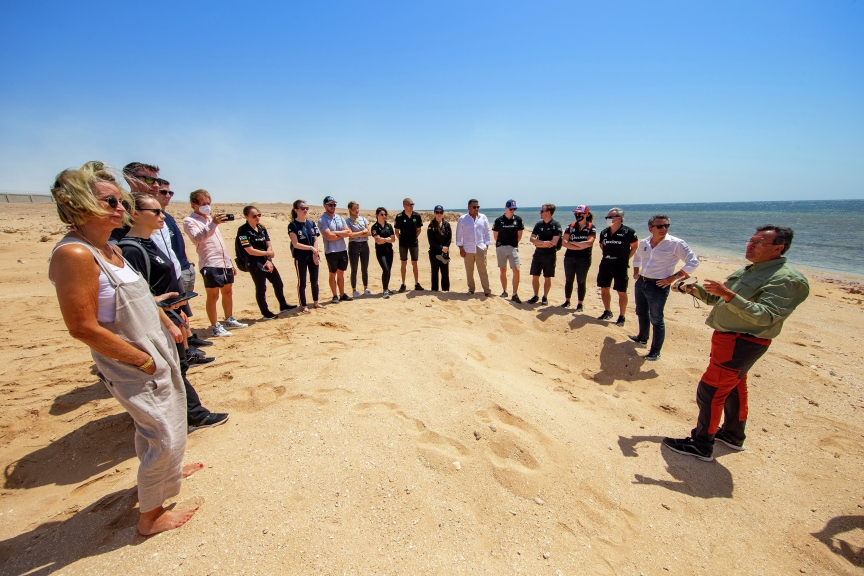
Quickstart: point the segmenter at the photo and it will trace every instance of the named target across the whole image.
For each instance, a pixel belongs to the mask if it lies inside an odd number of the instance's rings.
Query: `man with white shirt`
[[[490,226],[487,217],[479,212],[479,202],[475,199],[470,199],[468,205],[468,213],[458,219],[456,229],[456,243],[464,260],[469,294],[475,293],[474,269],[476,265],[485,297],[491,296],[491,290],[488,278],[486,262],[487,247],[491,242]]]
[[[676,281],[688,278],[700,263],[695,254],[683,240],[668,234],[670,223],[667,215],[654,215],[648,221],[651,236],[640,240],[633,258],[636,310],[639,326],[639,334],[628,338],[640,344],[647,344],[649,327],[653,327],[651,346],[645,359],[653,361],[658,360],[665,337],[664,309],[670,290],[670,285]],[[674,271],[680,260],[684,264],[678,272]]]

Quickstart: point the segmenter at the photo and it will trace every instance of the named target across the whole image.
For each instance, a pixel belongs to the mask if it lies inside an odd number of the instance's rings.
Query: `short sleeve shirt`
[[[603,261],[610,264],[615,264],[625,266],[629,266],[629,256],[631,244],[639,241],[634,230],[626,226],[622,225],[615,234],[611,232],[611,228],[607,228],[602,231],[599,236],[599,242],[602,248],[603,257]]]
[[[346,226],[346,220],[341,216],[335,213],[332,217],[325,213],[318,218],[318,226],[320,230],[329,230],[335,232],[342,231]],[[323,239],[325,254],[347,251],[347,244],[344,238],[333,241],[328,241],[325,237]]]
[[[562,229],[560,223],[553,219],[548,223],[541,220],[535,224],[532,232],[532,236],[537,236],[538,239],[542,241],[550,241],[557,236],[560,237],[562,234]],[[557,251],[555,247],[549,248],[543,248],[537,247],[534,253],[542,255],[549,254],[554,255]]]
[[[270,240],[269,233],[263,226],[259,225],[254,230],[247,222],[238,229],[237,238],[242,249],[251,248],[262,251],[267,251],[267,244]],[[251,263],[264,265],[268,257],[262,256],[254,256],[247,253],[247,261]]]
[[[422,220],[419,214],[414,211],[409,218],[404,211],[395,216],[394,228],[400,230],[399,246],[406,246],[410,247],[419,245],[417,231],[422,228]]]
[[[346,224],[352,232],[361,232],[365,230],[368,225],[368,220],[362,216],[358,216],[355,220],[350,218],[346,219]],[[360,237],[356,238],[351,238],[349,242],[352,243],[368,243],[368,237]]]
[[[587,241],[588,239],[597,235],[596,229],[592,224],[588,224],[580,231],[577,223],[573,221],[564,231],[564,238],[569,242],[575,243]],[[564,257],[575,258],[591,258],[591,249],[575,250],[568,248]]]
[[[307,220],[301,223],[295,219],[288,226],[288,232],[296,234],[299,243],[314,247],[316,239],[320,234],[318,228],[314,222]],[[308,250],[295,250],[292,243],[291,249],[294,259],[306,259],[312,257],[312,252]]]
[[[388,238],[394,236],[395,232],[390,223],[385,223],[383,226],[377,222],[370,227],[370,233],[373,237],[376,236],[383,238]],[[375,244],[376,254],[385,254],[392,253],[393,249],[392,244],[387,243],[385,244]]]
[[[496,247],[507,246],[518,247],[518,232],[524,230],[523,222],[521,216],[515,215],[509,219],[503,215],[496,218],[493,224],[492,230],[499,233],[496,243]]]

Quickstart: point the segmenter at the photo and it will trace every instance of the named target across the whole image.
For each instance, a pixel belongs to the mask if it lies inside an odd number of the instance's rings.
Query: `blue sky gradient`
[[[470,196],[491,207],[513,197],[523,205],[676,202],[864,198],[864,2],[712,2],[572,2],[262,3],[184,2],[112,3],[84,2],[6,3],[0,26],[0,189],[46,191],[58,171],[96,158],[119,166],[133,160],[156,163],[180,195],[203,186],[219,201],[292,201],[299,196],[316,204],[331,193],[343,204],[354,198],[366,207],[397,206],[405,195],[421,206],[463,207]]]

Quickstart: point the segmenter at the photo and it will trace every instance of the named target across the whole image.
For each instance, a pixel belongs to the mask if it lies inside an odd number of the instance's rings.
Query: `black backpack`
[[[562,247],[563,243],[564,230],[563,232],[563,229],[561,233],[559,236],[558,241],[556,247],[555,246],[556,251],[560,251]]]
[[[247,262],[248,254],[241,244],[239,238],[239,234],[235,239],[235,260],[236,268],[240,271],[249,273]]]

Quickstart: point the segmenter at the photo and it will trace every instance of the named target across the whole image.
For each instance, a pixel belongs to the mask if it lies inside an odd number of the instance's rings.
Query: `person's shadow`
[[[617,380],[634,381],[657,378],[658,374],[653,368],[644,372],[640,369],[647,361],[637,353],[636,344],[631,341],[617,342],[611,336],[607,336],[604,340],[599,356],[601,370],[594,375],[593,380],[599,384],[606,386],[611,385]]]
[[[733,491],[733,479],[730,471],[724,467],[716,460],[710,463],[699,461],[691,457],[677,454],[661,446],[660,451],[667,465],[667,470],[677,481],[653,479],[636,473],[634,484],[653,485],[662,487],[672,491],[700,498],[731,498]],[[648,442],[660,445],[663,437],[657,436],[639,436],[627,437],[619,436],[618,443],[624,457],[639,457],[636,447],[639,443]]]
[[[49,444],[8,465],[4,471],[4,489],[25,489],[52,484],[61,485],[77,484],[109,470],[135,456],[134,441],[134,425],[130,416],[125,412],[92,421]]]
[[[820,532],[812,533],[812,535],[825,545],[833,552],[843,557],[855,566],[860,567],[864,566],[864,547],[857,548],[843,539],[839,539],[837,535],[857,529],[864,529],[864,515],[847,515],[845,516],[838,516],[829,520]]]
[[[56,397],[48,413],[55,416],[66,414],[86,404],[97,400],[110,398],[111,395],[103,381],[99,380],[94,383],[89,385],[76,388],[66,393]]]
[[[126,546],[140,544],[146,540],[135,529],[138,520],[137,487],[117,491],[107,495],[63,521],[46,522],[27,532],[0,542],[0,573],[33,576],[45,576],[61,570],[81,558],[103,554]]]

